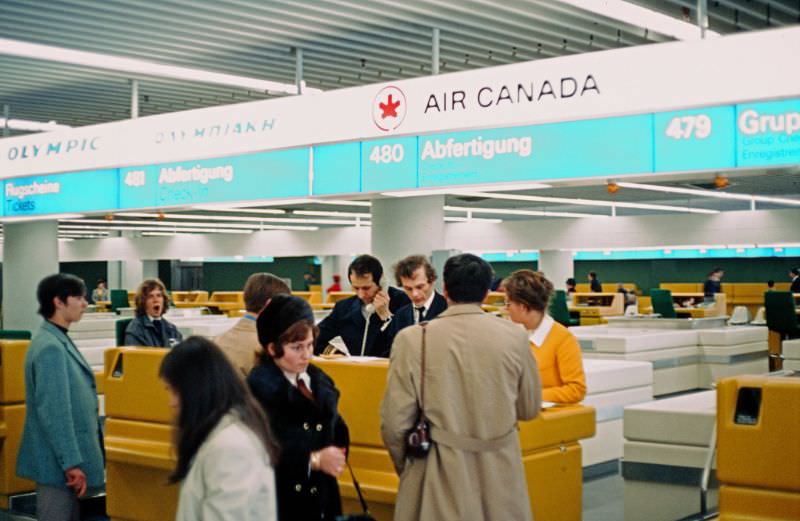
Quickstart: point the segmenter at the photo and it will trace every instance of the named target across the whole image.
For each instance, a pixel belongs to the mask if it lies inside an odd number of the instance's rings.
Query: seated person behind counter
[[[387,330],[392,318],[392,313],[410,301],[403,292],[393,288],[384,289],[377,283],[382,280],[383,269],[379,260],[373,256],[364,254],[357,257],[348,267],[348,278],[356,295],[337,302],[330,315],[319,323],[319,334],[316,340],[315,354],[320,354],[325,350],[329,342],[337,336],[341,337],[351,355],[388,357],[391,349],[390,338]]]
[[[442,312],[447,309],[447,300],[435,290],[433,284],[436,279],[436,273],[427,258],[421,255],[412,255],[401,260],[395,266],[395,278],[411,302],[397,310],[388,329],[389,339],[389,346],[393,343],[394,338],[399,331],[409,326],[434,319]]]
[[[553,289],[553,284],[539,272],[523,269],[514,272],[503,282],[507,296],[509,314],[512,321],[523,325],[528,330],[531,347],[540,372],[543,390],[542,400],[560,403],[578,403],[586,396],[585,376],[582,364],[582,356],[578,341],[567,328],[553,320],[546,312]]]
[[[129,346],[158,347],[170,348],[182,340],[182,335],[175,325],[162,318],[169,306],[169,301],[164,284],[158,279],[145,279],[140,285],[135,296],[135,311],[136,317],[128,324],[125,334],[124,345]]]

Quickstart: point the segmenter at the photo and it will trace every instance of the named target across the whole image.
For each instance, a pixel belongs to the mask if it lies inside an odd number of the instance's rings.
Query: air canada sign
[[[538,81],[531,80],[508,84],[485,85],[466,89],[455,89],[428,95],[424,113],[435,112],[449,112],[475,109],[489,109],[504,106],[530,104],[552,101],[558,101],[600,94],[600,87],[594,76],[589,73],[581,77],[566,76]]]

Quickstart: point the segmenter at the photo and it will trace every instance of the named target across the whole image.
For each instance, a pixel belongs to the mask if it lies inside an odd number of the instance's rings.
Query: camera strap
[[[362,509],[365,514],[369,515],[368,507],[366,502],[361,491],[360,486],[355,476],[351,466],[349,462],[346,462],[352,479],[353,484],[358,496]]]

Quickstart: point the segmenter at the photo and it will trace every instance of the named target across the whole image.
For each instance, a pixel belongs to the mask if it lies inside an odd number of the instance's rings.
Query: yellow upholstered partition
[[[661,283],[658,288],[669,290],[673,293],[694,293],[703,291],[703,283]]]
[[[800,519],[800,421],[800,379],[783,377],[740,376],[721,381],[717,388],[717,476],[721,484],[719,497],[721,521],[794,520]]]
[[[174,519],[177,505],[178,486],[167,485],[167,477],[174,467],[176,462],[171,446],[171,413],[168,394],[158,376],[158,369],[167,349],[117,348],[106,352],[105,381],[106,401],[106,433],[105,438],[107,481],[107,512],[113,521],[161,521]]]
[[[0,508],[8,508],[8,496],[34,490],[35,484],[31,481],[16,477],[16,462],[26,413],[24,375],[24,360],[29,344],[29,340],[2,340],[0,344],[0,501]]]

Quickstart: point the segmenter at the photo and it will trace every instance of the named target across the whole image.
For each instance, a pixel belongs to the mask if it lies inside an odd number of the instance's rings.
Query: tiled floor
[[[583,487],[583,521],[622,521],[624,517],[623,492],[623,480],[620,474],[614,474],[585,481]]]

